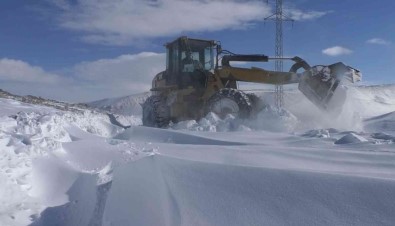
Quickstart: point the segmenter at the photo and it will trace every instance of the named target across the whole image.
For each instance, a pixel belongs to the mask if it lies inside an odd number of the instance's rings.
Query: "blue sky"
[[[70,101],[85,101],[131,94],[148,90],[152,77],[164,67],[163,44],[181,35],[208,39],[221,40],[223,48],[238,53],[256,53],[274,55],[274,22],[263,22],[264,17],[271,14],[273,1],[267,6],[266,1],[244,0],[213,1],[193,0],[115,0],[111,1],[87,0],[2,0],[0,6],[0,88],[21,94],[30,94]],[[338,0],[285,0],[284,6],[286,14],[295,19],[295,24],[284,24],[284,55],[290,56],[299,55],[311,64],[329,64],[342,61],[361,70],[365,84],[395,83],[395,35],[394,14],[395,2],[388,0],[374,1]],[[272,68],[271,63],[261,67]]]

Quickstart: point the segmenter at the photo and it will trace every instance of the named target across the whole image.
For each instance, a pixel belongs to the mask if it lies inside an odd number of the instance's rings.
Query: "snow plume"
[[[294,114],[302,123],[299,124],[301,128],[307,129],[316,128],[335,128],[341,130],[363,131],[364,119],[381,115],[395,111],[395,103],[394,98],[395,92],[394,85],[379,85],[375,86],[370,86],[348,87],[344,86],[340,87],[346,91],[346,96],[340,98],[346,98],[341,110],[331,114],[320,110],[310,102],[299,92],[289,93],[285,93],[285,104],[288,110]]]
[[[178,130],[207,131],[216,132],[243,131],[257,131],[286,132],[290,133],[297,132],[301,132],[313,129],[324,129],[333,128],[339,130],[363,131],[363,119],[389,112],[395,111],[395,105],[391,98],[394,95],[390,88],[369,92],[369,89],[353,87],[341,87],[345,92],[340,95],[333,95],[330,106],[336,107],[343,102],[345,103],[339,108],[331,108],[327,111],[323,111],[312,103],[298,91],[290,91],[285,93],[285,109],[279,110],[269,104],[268,99],[272,99],[272,93],[268,92],[264,92],[262,100],[267,104],[265,108],[258,113],[255,118],[247,119],[238,119],[230,115],[221,120],[215,113],[210,113],[205,117],[197,121],[193,120],[179,122],[170,126],[172,128]],[[386,99],[375,97],[375,93],[381,97],[389,96]],[[366,107],[366,102],[369,102],[370,108]],[[258,97],[261,94],[257,93]]]
[[[359,112],[359,108],[363,109],[363,107],[353,108],[356,106],[353,101],[355,97],[353,91],[347,90],[346,88],[344,95],[337,97],[340,99],[345,99],[345,103],[339,108],[334,109],[330,108],[327,112],[320,109],[312,103],[299,92],[285,95],[285,106],[300,122],[298,125],[297,129],[300,130],[320,129],[333,128],[341,130],[349,130],[360,131],[362,128],[362,119],[363,113]],[[336,107],[341,101],[333,98],[330,105]]]

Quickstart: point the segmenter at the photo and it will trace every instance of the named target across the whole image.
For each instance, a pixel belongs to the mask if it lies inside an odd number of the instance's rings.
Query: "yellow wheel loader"
[[[163,128],[168,126],[170,122],[193,119],[198,120],[211,111],[223,118],[228,114],[232,114],[236,117],[243,118],[249,118],[263,107],[258,98],[251,94],[247,94],[237,88],[237,81],[271,84],[291,84],[298,83],[298,89],[313,103],[319,108],[329,112],[333,107],[343,106],[345,96],[338,94],[345,91],[339,88],[342,80],[347,79],[352,82],[360,81],[361,75],[359,71],[340,62],[335,64],[324,66],[320,65],[311,67],[308,63],[299,57],[287,58],[272,58],[265,55],[242,55],[223,50],[219,41],[194,39],[183,36],[166,45],[167,54],[166,59],[166,70],[156,75],[152,82],[151,96],[142,104],[143,112],[143,125],[146,126]],[[248,68],[233,67],[230,63],[235,61],[244,62],[266,62],[270,60],[290,60],[294,62],[288,72],[271,71],[256,67]]]

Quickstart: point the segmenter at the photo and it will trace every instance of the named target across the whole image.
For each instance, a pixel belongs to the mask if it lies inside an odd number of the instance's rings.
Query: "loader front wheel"
[[[169,108],[167,107],[166,102],[164,98],[160,96],[149,96],[142,106],[143,113],[142,118],[143,126],[151,127],[164,128],[168,126],[170,122],[169,112]]]
[[[226,115],[231,114],[238,118],[249,118],[252,110],[251,102],[246,94],[240,90],[228,88],[225,88],[220,90],[211,97],[208,101],[206,107],[206,113],[211,112],[217,114],[220,118],[225,119]]]
[[[266,106],[262,99],[257,96],[256,94],[252,93],[248,93],[245,95],[247,95],[249,99],[251,104],[252,112],[251,114],[253,118],[256,117],[259,112],[263,110]]]

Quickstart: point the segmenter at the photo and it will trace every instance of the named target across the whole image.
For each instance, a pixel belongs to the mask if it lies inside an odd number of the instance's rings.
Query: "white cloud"
[[[63,28],[88,32],[82,39],[89,42],[111,44],[128,44],[140,39],[162,36],[168,36],[186,32],[213,31],[225,29],[239,29],[248,25],[252,22],[261,19],[270,14],[270,7],[262,1],[253,0],[247,3],[234,0],[225,1],[221,0],[204,1],[196,0],[161,0],[157,1],[125,0],[104,1],[100,0],[76,0],[77,3],[66,7],[62,5],[58,8],[63,9],[63,13],[59,19],[60,24]]]
[[[151,83],[154,76],[165,69],[165,54],[159,53],[150,53],[144,52],[137,54],[124,55],[111,59],[103,59],[90,62],[84,62],[76,65],[66,70],[68,74],[56,74],[48,72],[41,68],[22,61],[9,59],[0,59],[0,88],[9,91],[22,95],[30,94],[53,99],[72,101],[76,102],[97,100],[103,98],[122,96],[147,91],[151,88]]]
[[[389,45],[390,43],[389,41],[379,38],[373,38],[371,39],[366,41],[367,43],[372,44],[385,45]]]
[[[109,96],[122,95],[147,91],[150,89],[152,80],[155,75],[165,69],[165,54],[144,52],[133,55],[123,55],[113,59],[103,59],[91,62],[86,62],[76,65],[72,70],[76,78],[82,82],[88,83],[90,87],[95,87],[95,89],[102,89],[107,91]]]
[[[300,21],[313,20],[324,16],[332,12],[333,11],[303,11],[298,9],[294,9],[290,8],[292,9],[285,9],[284,11],[287,16],[288,14],[290,18],[296,21]]]
[[[272,14],[270,5],[261,0],[184,0],[114,0],[110,1],[96,0],[75,0],[73,4],[69,3],[64,0],[57,0],[52,4],[62,11],[57,17],[60,26],[64,28],[83,32],[82,40],[91,43],[96,43],[112,45],[116,45],[131,44],[149,38],[170,36],[190,32],[217,31],[227,29],[243,29],[258,21],[262,21],[266,17]],[[310,20],[318,18],[327,14],[329,12],[309,11],[304,11],[296,9],[289,9],[285,11],[295,20]]]
[[[333,47],[332,47],[322,50],[322,53],[326,55],[333,56],[347,55],[352,53],[353,51],[344,47],[339,46],[335,46]]]
[[[53,73],[46,72],[41,67],[33,66],[25,62],[18,60],[4,58],[0,60],[0,80],[6,81],[21,82],[38,83],[49,84],[53,84],[64,81],[65,79],[58,75]]]

